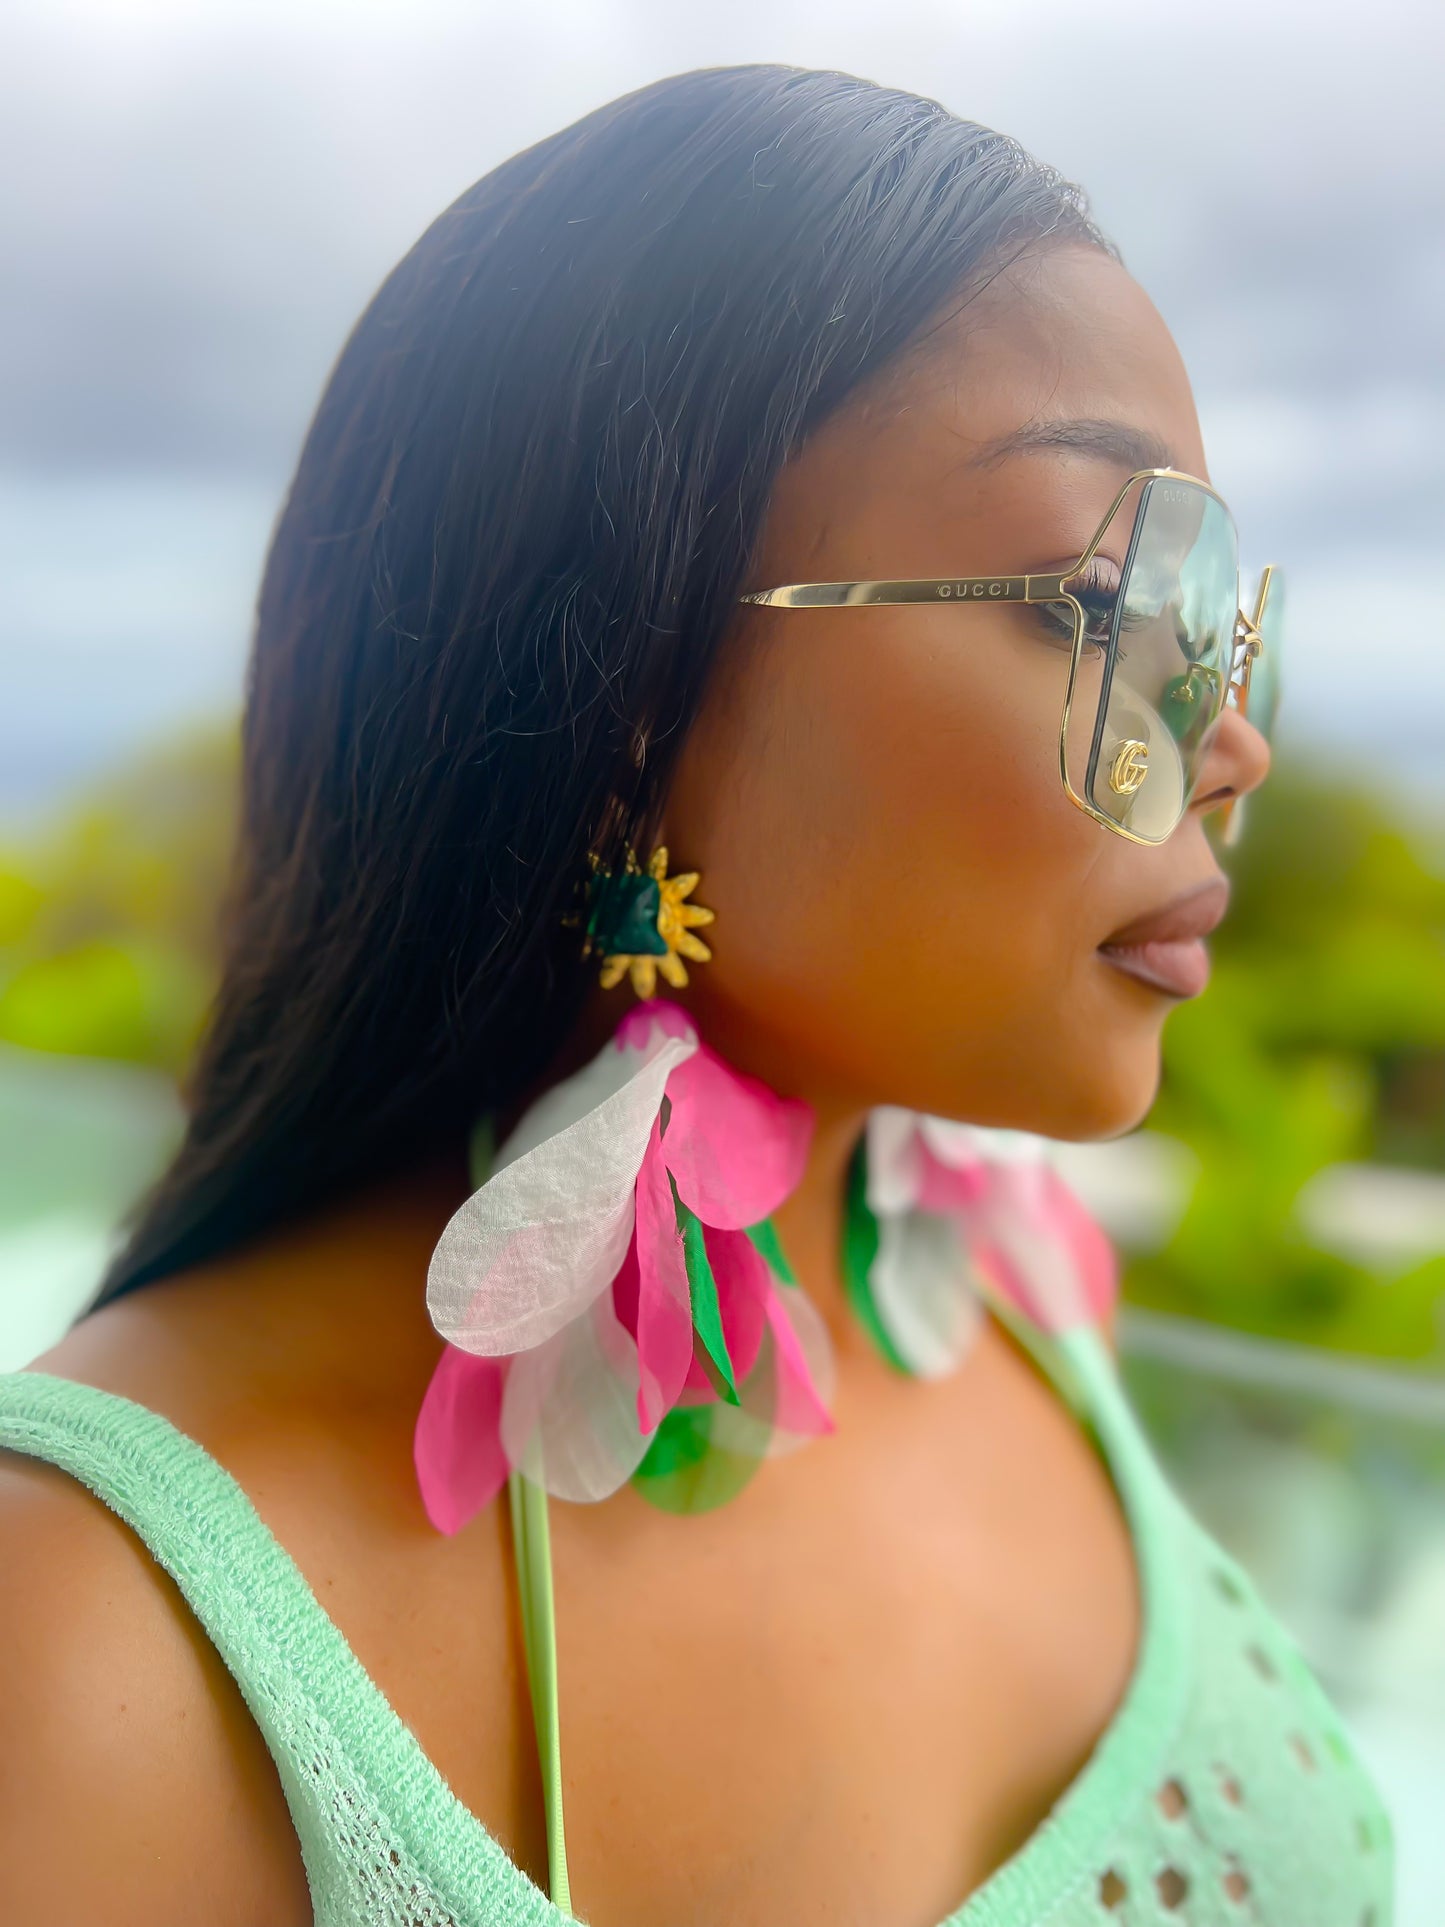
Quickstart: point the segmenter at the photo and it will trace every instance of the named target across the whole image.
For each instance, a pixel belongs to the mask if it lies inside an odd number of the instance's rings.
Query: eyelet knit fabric
[[[1143,1628],[1135,1670],[1124,1699],[1082,1771],[1032,1837],[938,1927],[1390,1927],[1394,1861],[1389,1822],[1336,1714],[1287,1635],[1263,1606],[1248,1578],[1193,1519],[1156,1463],[1098,1334],[1083,1329],[1036,1351],[1103,1450],[1129,1519],[1142,1585]],[[123,1398],[41,1372],[0,1373],[0,1446],[55,1464],[86,1485],[133,1529],[178,1586],[238,1684],[276,1762],[306,1866],[318,1927],[560,1927],[568,1920],[456,1797],[360,1662],[236,1481],[202,1447],[155,1412]]]

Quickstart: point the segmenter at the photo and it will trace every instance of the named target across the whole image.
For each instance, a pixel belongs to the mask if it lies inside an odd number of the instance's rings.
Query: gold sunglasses
[[[1268,736],[1278,701],[1277,634],[1282,605],[1278,571],[1271,565],[1263,574],[1252,617],[1241,608],[1237,530],[1219,493],[1194,476],[1168,468],[1137,471],[1124,483],[1078,561],[1064,573],[801,583],[748,592],[740,602],[788,610],[907,604],[1022,604],[1038,606],[1057,646],[1071,649],[1059,731],[1060,775],[1072,803],[1110,830],[1140,844],[1163,843],[1182,819],[1225,706],[1230,702]],[[1111,534],[1124,559],[1118,564],[1100,552]],[[1232,842],[1241,821],[1230,800],[1221,813],[1221,830],[1233,812]]]
[[[1280,570],[1272,563],[1262,570],[1251,618],[1241,617],[1243,632],[1241,640],[1242,667],[1240,677],[1231,687],[1235,706],[1268,741],[1272,741],[1279,702],[1281,645],[1285,605],[1284,584]],[[1236,844],[1242,831],[1248,797],[1231,797],[1219,810],[1216,820],[1221,840],[1227,845]]]

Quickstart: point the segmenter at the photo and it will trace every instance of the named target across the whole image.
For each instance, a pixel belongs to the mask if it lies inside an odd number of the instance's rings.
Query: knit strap
[[[311,1791],[292,1770],[283,1740],[285,1708],[301,1700],[351,1786],[389,1815],[400,1846],[459,1922],[477,1919],[478,1896],[504,1897],[508,1927],[561,1927],[567,1920],[458,1798],[353,1652],[296,1565],[259,1516],[243,1488],[199,1443],[152,1410],[122,1396],[41,1372],[0,1373],[0,1447],[55,1464],[81,1482],[132,1528],[175,1582],[239,1687],[276,1759],[299,1832]]]
[[[1103,1332],[1094,1324],[1082,1324],[1062,1332],[1056,1340],[1064,1367],[1058,1378],[1061,1390],[1096,1433],[1121,1487],[1136,1494],[1147,1492],[1151,1511],[1156,1509],[1167,1483],[1152,1444],[1128,1395],[1117,1360]]]

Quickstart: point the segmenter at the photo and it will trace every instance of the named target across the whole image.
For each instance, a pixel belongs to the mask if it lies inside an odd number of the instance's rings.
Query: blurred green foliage
[[[1149,1126],[1185,1142],[1198,1160],[1198,1176],[1178,1227],[1163,1249],[1129,1260],[1125,1288],[1135,1302],[1253,1331],[1405,1360],[1444,1362],[1445,1253],[1388,1273],[1312,1243],[1296,1206],[1304,1184],[1335,1162],[1373,1162],[1445,1171],[1445,835],[1358,788],[1280,765],[1250,803],[1245,837],[1220,857],[1235,877],[1231,914],[1213,939],[1214,977],[1207,996],[1177,1008],[1165,1027],[1164,1078]],[[202,1022],[215,967],[215,925],[233,822],[239,736],[233,727],[197,732],[145,759],[76,802],[42,835],[0,849],[0,1040],[35,1050],[118,1059],[180,1073]]]
[[[1235,881],[1230,914],[1212,941],[1214,970],[1208,995],[1175,1011],[1166,1025],[1163,1084],[1149,1126],[1185,1141],[1199,1160],[1198,1176],[1182,1220],[1165,1248],[1131,1263],[1126,1287],[1134,1301],[1258,1332],[1402,1359],[1445,1362],[1445,1253],[1392,1270],[1371,1268],[1312,1243],[1297,1207],[1302,1187],[1322,1168],[1344,1161],[1445,1169],[1445,842],[1438,824],[1407,827],[1381,800],[1337,780],[1277,767],[1267,786],[1250,799],[1247,831],[1235,850],[1220,852]]]
[[[159,750],[77,800],[37,837],[0,844],[0,1040],[37,1050],[129,1061],[179,1073],[197,1036],[214,976],[216,911],[233,825],[239,734],[229,727],[197,731]]]

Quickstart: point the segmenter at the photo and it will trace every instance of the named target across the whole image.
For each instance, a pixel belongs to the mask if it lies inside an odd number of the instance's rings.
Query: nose
[[[1268,774],[1271,762],[1271,749],[1261,732],[1232,706],[1223,711],[1203,762],[1188,809],[1202,817],[1242,797],[1260,786]]]

